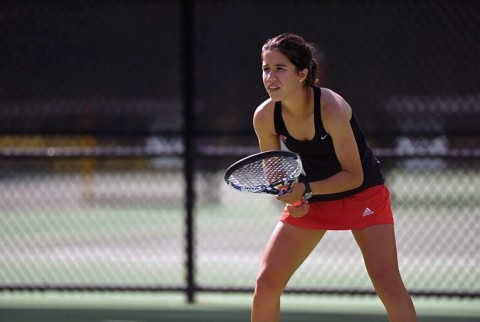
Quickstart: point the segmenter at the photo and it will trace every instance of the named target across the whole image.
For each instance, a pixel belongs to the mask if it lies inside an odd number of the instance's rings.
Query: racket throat
[[[272,190],[274,190],[277,194],[281,195],[290,192],[294,181],[292,181],[288,179],[285,178],[280,181],[272,183],[270,186]]]

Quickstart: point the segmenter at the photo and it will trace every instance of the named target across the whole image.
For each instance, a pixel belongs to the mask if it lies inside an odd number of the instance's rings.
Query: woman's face
[[[302,72],[298,72],[296,67],[291,63],[287,57],[277,50],[267,50],[263,52],[262,57],[263,83],[267,92],[272,100],[277,101],[283,100],[299,89],[302,89],[303,85],[302,81],[304,78]]]

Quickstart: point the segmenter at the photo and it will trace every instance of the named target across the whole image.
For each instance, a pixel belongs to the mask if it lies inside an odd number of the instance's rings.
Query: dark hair
[[[318,86],[319,82],[318,75],[318,64],[314,56],[315,49],[314,45],[306,42],[304,38],[298,35],[290,33],[284,33],[268,40],[262,47],[262,56],[264,51],[271,50],[277,50],[287,57],[294,66],[300,71],[304,69],[308,69],[308,73],[305,84],[309,86]]]

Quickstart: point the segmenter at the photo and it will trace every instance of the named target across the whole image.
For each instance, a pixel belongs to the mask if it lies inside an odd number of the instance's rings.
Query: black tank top
[[[305,173],[299,180],[317,181],[325,179],[330,177],[337,173],[341,170],[341,166],[336,156],[332,140],[329,134],[325,131],[321,117],[321,111],[320,102],[321,90],[317,87],[313,87],[314,91],[314,113],[315,135],[313,139],[309,141],[301,141],[297,140],[290,135],[287,130],[282,116],[281,107],[281,102],[275,102],[274,119],[274,123],[276,132],[280,137],[287,149],[300,155]],[[315,201],[334,200],[350,196],[370,187],[383,184],[384,178],[380,166],[380,162],[374,157],[352,110],[352,116],[350,122],[356,141],[360,155],[363,172],[364,180],[361,186],[355,189],[333,194],[314,195],[310,200]]]

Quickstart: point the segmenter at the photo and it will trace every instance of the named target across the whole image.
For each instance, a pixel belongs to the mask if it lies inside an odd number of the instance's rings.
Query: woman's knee
[[[276,274],[267,270],[262,270],[257,277],[256,282],[255,293],[267,293],[272,296],[275,295],[281,296],[286,285],[286,281],[284,281]]]
[[[393,300],[395,300],[404,297],[406,293],[406,290],[399,272],[396,270],[390,270],[386,269],[380,270],[369,271],[369,275],[379,296]]]

